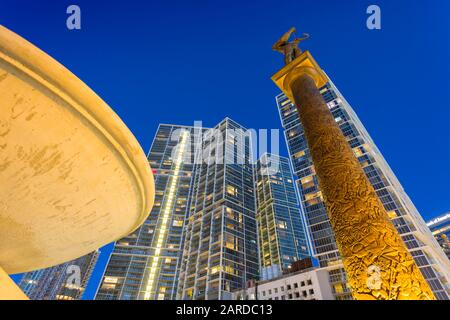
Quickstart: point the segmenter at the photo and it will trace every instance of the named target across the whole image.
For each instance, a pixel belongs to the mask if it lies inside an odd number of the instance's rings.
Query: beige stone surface
[[[0,266],[0,300],[29,300],[28,298],[20,289],[8,275]]]
[[[51,266],[79,257],[130,233],[140,226],[148,215],[153,204],[154,190],[153,176],[145,155],[136,139],[115,113],[87,86],[63,66],[31,44],[0,25],[0,265],[8,274],[19,273]]]

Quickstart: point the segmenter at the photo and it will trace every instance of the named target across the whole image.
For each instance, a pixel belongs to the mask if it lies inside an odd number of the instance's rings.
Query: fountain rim
[[[0,62],[4,63],[38,83],[61,99],[99,132],[121,157],[128,167],[134,178],[141,197],[140,202],[141,209],[137,220],[128,233],[119,236],[116,240],[131,233],[141,226],[149,214],[153,205],[155,188],[153,174],[145,154],[136,138],[116,113],[91,89],[81,80],[59,62],[34,45],[0,24]]]

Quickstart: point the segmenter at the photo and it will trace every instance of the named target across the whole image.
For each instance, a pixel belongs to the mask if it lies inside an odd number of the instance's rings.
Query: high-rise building
[[[194,163],[193,159],[196,137],[201,129],[194,127],[161,124],[158,128],[148,156],[148,160],[154,172],[155,186],[155,200],[153,208],[147,220],[138,230],[116,242],[100,284],[95,298],[99,300],[120,300],[175,299],[178,278],[177,273],[182,240],[182,234],[189,203],[189,195],[192,183]]]
[[[255,175],[257,202],[256,218],[258,223],[259,242],[259,246],[261,269],[261,274],[266,268],[273,267],[278,267],[282,271],[286,272],[292,263],[309,256],[308,243],[305,231],[294,181],[288,158],[266,153],[260,157],[256,166]],[[262,274],[263,280],[269,277]]]
[[[25,273],[22,278],[19,285],[23,292],[32,300],[80,300],[85,290],[99,255],[98,250],[86,255],[72,261],[48,268]]]
[[[450,212],[439,216],[427,222],[427,225],[447,256],[450,260]]]
[[[450,264],[415,207],[353,110],[331,81],[320,89],[324,99],[359,161],[363,169],[376,191],[392,221],[432,290],[438,299],[449,299],[448,295],[450,276]],[[321,267],[325,267],[329,270],[330,280],[333,285],[333,291],[337,299],[351,299],[351,294],[346,284],[346,277],[322,196],[318,183],[314,167],[296,108],[284,94],[279,94],[276,99],[295,175],[298,177],[297,183],[301,196],[301,205],[310,235],[313,254],[318,260]]]
[[[251,139],[246,133],[245,128],[230,119],[226,118],[211,130],[206,131],[203,138],[201,163],[196,164],[190,211],[186,224],[184,246],[180,271],[180,277],[177,295],[179,299],[231,299],[231,292],[244,286],[247,280],[258,279],[259,267],[256,218],[255,220],[255,196]]]

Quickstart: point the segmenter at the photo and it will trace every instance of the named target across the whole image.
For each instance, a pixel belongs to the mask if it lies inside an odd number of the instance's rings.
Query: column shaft
[[[303,72],[289,83],[300,116],[320,187],[342,259],[352,293],[355,299],[435,299],[433,294],[388,216],[382,204],[320,93],[312,77]]]

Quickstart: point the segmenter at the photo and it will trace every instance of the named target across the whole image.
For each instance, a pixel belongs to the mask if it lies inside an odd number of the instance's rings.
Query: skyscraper
[[[257,209],[256,217],[258,224],[260,261],[262,269],[269,267],[277,267],[282,271],[286,271],[293,262],[309,256],[307,240],[292,172],[290,167],[288,158],[266,153],[258,160],[255,173],[255,177],[257,198]]]
[[[174,299],[177,283],[177,274],[182,238],[183,228],[189,203],[189,193],[191,189],[194,164],[193,160],[195,140],[197,136],[197,128],[192,127],[162,124],[158,128],[148,156],[148,160],[154,172],[155,184],[155,203],[150,215],[144,224],[137,230],[128,236],[117,241],[115,245],[96,295],[97,300],[115,300]]]
[[[205,131],[202,147],[202,156],[201,163],[196,164],[190,209],[186,224],[184,246],[180,271],[180,278],[177,295],[179,299],[231,299],[231,292],[237,289],[242,288],[247,280],[257,279],[259,267],[257,241],[257,230],[255,216],[255,204],[251,139],[247,136],[245,128],[230,119],[226,118],[211,130]]]
[[[439,216],[427,222],[427,225],[430,229],[433,235],[436,239],[450,260],[450,212],[447,213]]]
[[[87,255],[81,257],[72,261],[48,268],[25,273],[22,278],[19,286],[31,300],[80,300],[90,278],[99,254],[97,250]]]
[[[390,168],[353,110],[331,81],[320,89],[324,99],[359,161],[362,167],[398,231],[433,292],[438,299],[448,299],[448,289],[450,278],[450,266],[448,260],[431,234],[422,218]],[[329,271],[334,293],[337,299],[350,299],[351,295],[346,284],[346,276],[344,272],[332,230],[315,173],[314,167],[296,108],[284,94],[279,94],[276,99],[294,171],[298,178],[297,182],[301,195],[301,204],[306,220],[311,238],[313,253],[318,260],[321,267],[326,267]]]

